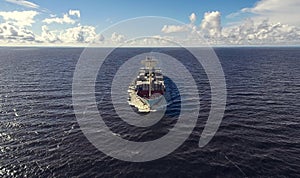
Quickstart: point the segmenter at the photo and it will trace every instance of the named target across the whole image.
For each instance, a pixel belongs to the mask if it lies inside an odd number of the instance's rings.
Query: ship
[[[141,62],[144,66],[140,68],[138,75],[134,81],[129,85],[128,92],[129,97],[128,98],[128,104],[136,108],[138,112],[144,113],[157,111],[158,106],[160,102],[163,98],[165,93],[165,89],[164,78],[161,69],[156,67],[157,63],[158,63],[157,60],[152,57],[146,57],[146,59],[141,61]]]

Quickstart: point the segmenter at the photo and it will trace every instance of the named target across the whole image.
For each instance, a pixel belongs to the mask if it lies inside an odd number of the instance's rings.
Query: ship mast
[[[150,99],[152,92],[151,94],[152,87],[151,89],[152,83],[152,69],[149,69],[149,97]],[[151,70],[151,71],[150,72],[150,70]]]

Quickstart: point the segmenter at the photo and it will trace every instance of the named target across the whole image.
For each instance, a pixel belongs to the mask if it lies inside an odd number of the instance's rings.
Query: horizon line
[[[0,45],[0,48],[44,48],[211,48],[209,47],[214,48],[222,47],[220,48],[233,47],[237,48],[250,47],[294,47],[300,47],[300,45],[206,45],[200,46],[202,45],[196,46],[101,46],[75,45],[56,45],[58,46],[52,45]]]

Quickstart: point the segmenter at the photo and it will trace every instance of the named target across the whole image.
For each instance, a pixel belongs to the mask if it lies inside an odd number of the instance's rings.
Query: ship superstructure
[[[146,112],[155,111],[154,109],[153,111],[153,106],[159,102],[162,98],[165,92],[165,88],[163,76],[160,68],[156,68],[157,62],[157,60],[156,60],[151,57],[145,57],[147,58],[141,62],[145,66],[141,68],[140,67],[139,73],[137,77],[132,83],[129,87],[128,91],[129,95],[129,104],[137,108],[139,112]]]

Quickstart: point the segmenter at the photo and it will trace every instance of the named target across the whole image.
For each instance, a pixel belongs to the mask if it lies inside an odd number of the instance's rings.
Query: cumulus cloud
[[[218,11],[215,11],[211,12],[206,12],[200,26],[202,33],[205,37],[220,37],[221,33],[221,28],[222,30],[221,23],[221,13]]]
[[[176,26],[177,25],[167,25],[163,26],[162,30],[165,34],[174,32],[185,32],[187,35],[180,39],[180,35],[175,35],[176,40],[183,44],[192,45],[201,45],[205,41],[213,45],[288,45],[286,44],[292,45],[299,44],[300,40],[300,28],[295,26],[282,23],[274,23],[273,21],[266,19],[248,18],[248,19],[234,25],[222,27],[221,22],[221,13],[217,11],[213,12],[207,12],[205,13],[199,28],[187,28],[190,27],[195,27],[192,22],[194,22],[190,16],[191,23],[189,24]],[[203,37],[203,39],[197,37],[196,33]]]
[[[103,36],[96,33],[96,28],[92,26],[79,26],[75,27],[69,28],[60,33],[60,40],[65,43],[74,43],[72,44],[81,43],[98,43],[104,40],[104,38]]]
[[[251,19],[248,19],[243,23],[239,25],[232,27],[225,28],[223,31],[223,40],[230,44],[254,44],[258,45],[271,44],[295,44],[299,43],[300,39],[300,29],[296,27],[285,24],[277,23],[273,23],[267,20],[263,20],[258,22]]]
[[[244,14],[244,13],[248,13],[251,17],[245,20],[240,21],[235,25],[230,27],[226,27],[223,31],[224,38],[230,42],[228,43],[245,44],[283,44],[281,45],[290,44],[299,44],[300,40],[300,29],[298,28],[300,24],[300,18],[299,20],[300,13],[299,9],[300,1],[294,0],[287,0],[283,1],[275,0],[260,0],[252,7],[244,8],[237,12],[233,13],[226,17],[237,17]]]
[[[35,3],[24,0],[6,0],[4,1],[8,2],[22,6],[30,8],[35,8],[35,9],[39,8],[39,5],[35,4]]]
[[[115,43],[123,43],[125,40],[125,36],[121,34],[119,34],[115,32],[113,33],[112,33],[111,37],[111,41]]]
[[[163,39],[167,39],[183,44],[192,46],[204,44],[206,40],[213,45],[273,45],[300,44],[300,28],[296,25],[291,25],[287,23],[280,23],[268,18],[261,18],[264,16],[255,16],[239,23],[229,25],[231,26],[222,27],[221,22],[221,13],[217,11],[213,12],[206,12],[203,17],[200,24],[196,23],[197,16],[193,12],[189,17],[189,24],[173,24],[163,25],[160,34],[152,34],[159,35],[155,40],[151,39],[145,39],[141,41],[133,41],[131,45],[140,45],[144,46],[151,45],[167,45]],[[49,17],[43,20],[44,24],[41,27],[41,33],[35,33],[30,29],[35,22],[35,18],[39,13],[35,11],[18,11],[0,12],[0,17],[4,22],[0,24],[0,43],[5,44],[9,43],[14,44],[43,44],[74,45],[78,45],[91,43],[95,44],[112,45],[124,43],[127,40],[125,36],[127,34],[113,33],[107,34],[108,39],[105,39],[103,35],[97,33],[96,27],[87,25],[81,25],[79,20],[81,14],[79,10],[70,10],[61,17],[54,15],[49,15]],[[242,10],[245,12],[258,13],[264,10],[259,3],[254,8]],[[51,29],[52,23],[65,24],[69,24],[66,26],[62,25],[60,30],[55,29]],[[262,4],[273,1],[274,0],[261,0]],[[204,39],[197,38],[197,33],[204,37]]]
[[[194,32],[196,30],[196,26],[194,26],[194,24],[196,20],[196,18],[197,18],[195,13],[193,13],[189,16],[190,24],[180,25],[164,25],[162,29],[161,28],[161,32],[166,33],[171,33],[186,32],[190,31],[192,28]]]
[[[18,25],[19,26],[32,26],[33,23],[35,23],[34,17],[39,13],[35,11],[2,11],[1,13],[0,11],[0,16],[7,22],[11,22]]]
[[[68,13],[63,15],[63,17],[58,17],[52,15],[50,18],[43,19],[45,20],[41,21],[48,24],[54,23],[63,24],[75,24],[76,22],[75,20],[70,17],[71,16],[75,16],[79,18],[80,18],[80,14],[81,15],[79,10],[74,10],[70,9]]]
[[[205,14],[203,20],[202,19],[200,34],[202,33],[208,42],[213,44],[242,45],[277,45],[296,44],[300,42],[300,28],[290,25],[277,22],[275,23],[272,21],[267,19],[249,18],[243,21],[236,25],[229,26],[224,28],[221,27],[221,14],[218,12],[209,12]]]
[[[11,23],[5,22],[7,23],[4,23],[0,24],[0,39],[5,40],[8,42],[26,42],[33,41],[35,40],[35,36],[33,32],[24,27],[17,26]]]
[[[42,26],[42,31],[41,36],[37,39],[41,42],[50,43],[55,43],[62,42],[59,38],[57,34],[57,31],[53,31],[49,30],[49,28],[45,25]]]
[[[57,17],[49,18],[44,19],[42,22],[49,24],[53,23],[64,24],[64,23],[69,24],[74,24],[76,21],[70,18],[68,14],[64,14],[62,18]]]
[[[34,17],[39,13],[35,11],[13,11],[3,12],[4,11],[0,12],[0,16],[3,18],[4,22],[0,24],[0,39],[6,43],[22,43],[31,42],[31,43],[35,41],[35,34],[30,30],[26,27],[31,27],[33,23],[35,23]]]
[[[42,32],[40,36],[36,37],[36,40],[44,44],[69,45],[91,44],[98,44],[103,43],[104,39],[105,40],[103,35],[101,34],[97,34],[96,31],[95,27],[91,26],[84,26],[78,25],[80,26],[68,28],[60,31],[58,30],[50,30],[48,26],[44,25],[42,27]]]
[[[69,15],[72,16],[77,16],[79,19],[81,15],[79,10],[69,10]]]
[[[9,12],[0,12],[0,16],[4,22],[0,24],[0,43],[5,45],[10,44],[47,44],[45,45],[54,44],[62,44],[60,45],[70,44],[74,45],[78,44],[97,43],[101,43],[105,40],[103,35],[97,33],[95,27],[86,25],[82,25],[78,24],[77,26],[60,30],[52,30],[46,25],[41,26],[41,33],[39,34],[35,33],[27,27],[31,27],[35,22],[34,18],[39,13],[35,11],[11,11]],[[80,11],[76,10],[71,10],[61,18],[56,17],[52,15],[48,18],[44,19],[43,22],[47,24],[55,23],[64,24],[74,24],[76,21],[70,17],[73,16],[80,17]],[[122,36],[116,36],[116,40],[119,41],[122,39]]]
[[[192,24],[195,23],[195,22],[197,18],[195,13],[192,13],[189,17],[190,21]]]

